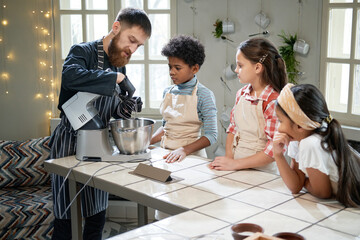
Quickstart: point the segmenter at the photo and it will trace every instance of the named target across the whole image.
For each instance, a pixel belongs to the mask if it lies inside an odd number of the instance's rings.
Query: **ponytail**
[[[349,145],[345,137],[340,124],[335,118],[325,127],[320,127],[314,131],[322,136],[322,140],[321,145],[324,150],[331,153],[333,159],[338,169],[339,180],[338,181],[338,188],[336,198],[337,200],[347,206],[357,207],[360,206],[360,157],[358,153]]]

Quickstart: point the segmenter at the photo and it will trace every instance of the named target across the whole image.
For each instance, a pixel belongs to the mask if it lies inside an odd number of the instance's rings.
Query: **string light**
[[[3,80],[9,80],[9,74],[5,72],[3,72],[1,76]]]
[[[53,118],[52,117],[52,113],[53,112],[49,111],[45,114],[47,114],[49,119]]]
[[[6,66],[8,61],[13,59],[13,54],[11,53],[6,53],[5,49],[6,39],[6,27],[8,26],[9,22],[7,19],[5,11],[7,7],[7,6],[4,1],[2,1],[0,11],[1,21],[0,28],[1,26],[0,37],[0,41],[1,45],[0,52],[0,57],[3,58],[1,67],[2,71],[0,76],[5,87],[0,89],[4,89],[5,94],[9,94],[8,85],[8,83],[10,79],[10,75],[7,71],[7,66]]]
[[[12,53],[10,53],[5,57],[9,60],[14,60],[14,54]]]
[[[55,47],[52,47],[54,41],[52,32],[54,26],[52,13],[53,9],[52,1],[47,1],[47,6],[51,8],[49,11],[40,9],[45,6],[44,1],[40,0],[36,0],[34,6],[29,12],[32,19],[32,27],[34,34],[36,43],[35,47],[38,46],[36,50],[35,63],[34,61],[36,72],[36,83],[37,89],[33,94],[33,98],[39,101],[46,101],[48,105],[47,109],[44,111],[50,120],[55,114],[56,109],[55,102],[57,98],[56,86],[57,86],[54,76],[54,55]],[[7,70],[7,64],[17,61],[16,51],[9,52],[6,45],[8,41],[6,33],[7,28],[11,25],[13,18],[9,18],[10,15],[6,15],[7,11],[14,6],[5,4],[5,0],[0,1],[0,59],[1,57],[0,66],[0,84],[4,84],[5,88],[0,85],[1,93],[9,95],[10,93],[8,86],[14,78],[11,75]]]
[[[38,79],[38,91],[41,95],[41,98],[37,98],[42,101],[49,101],[52,111],[46,112],[50,120],[55,114],[56,108],[54,104],[55,99],[57,95],[56,91],[56,85],[53,79],[54,74],[53,65],[53,49],[52,47],[53,41],[51,32],[53,31],[53,22],[52,15],[51,11],[47,11],[39,9],[39,4],[40,0],[36,0],[37,4],[37,8],[31,10],[32,14],[34,30],[37,38],[38,52],[37,51],[38,67],[36,67]]]

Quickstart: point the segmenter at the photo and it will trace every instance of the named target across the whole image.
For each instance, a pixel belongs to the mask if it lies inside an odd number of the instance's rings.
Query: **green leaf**
[[[222,27],[222,21],[219,19],[217,19],[214,25],[213,23],[213,26],[215,26],[215,31],[212,32],[213,34],[216,38],[220,38],[223,32]]]
[[[288,81],[291,83],[297,84],[297,81],[299,76],[298,74],[299,70],[300,62],[296,60],[294,51],[293,50],[293,46],[295,43],[297,39],[297,35],[286,34],[283,30],[278,36],[282,39],[282,40],[285,45],[280,46],[279,48],[279,52],[282,57],[284,60],[288,74]]]

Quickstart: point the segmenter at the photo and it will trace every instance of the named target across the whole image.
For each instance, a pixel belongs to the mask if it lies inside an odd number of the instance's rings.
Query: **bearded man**
[[[127,7],[119,12],[109,34],[99,40],[91,42],[76,44],[72,46],[63,66],[61,88],[58,107],[61,112],[60,115],[61,121],[53,133],[50,140],[51,152],[50,159],[61,158],[76,154],[76,132],[72,127],[61,106],[69,99],[78,92],[88,92],[102,95],[93,103],[99,112],[98,117],[106,128],[111,117],[129,119],[132,111],[141,111],[142,103],[140,97],[133,97],[135,89],[126,75],[125,65],[129,62],[131,56],[151,35],[151,23],[146,13],[142,10]],[[105,220],[105,214],[108,203],[108,193],[91,187],[86,186],[81,193],[82,214],[85,219],[83,234],[83,239],[101,239]],[[52,187],[55,219],[52,239],[71,239],[71,221],[69,192],[67,180],[63,185],[64,178],[52,173]]]

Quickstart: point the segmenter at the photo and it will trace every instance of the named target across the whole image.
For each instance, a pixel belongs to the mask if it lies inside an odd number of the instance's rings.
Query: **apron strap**
[[[196,84],[192,92],[192,95],[195,95],[197,92],[198,85],[199,81],[197,80]]]
[[[98,70],[103,70],[104,66],[104,56],[103,43],[103,39],[102,39],[97,43],[98,59],[98,64],[97,66]]]

